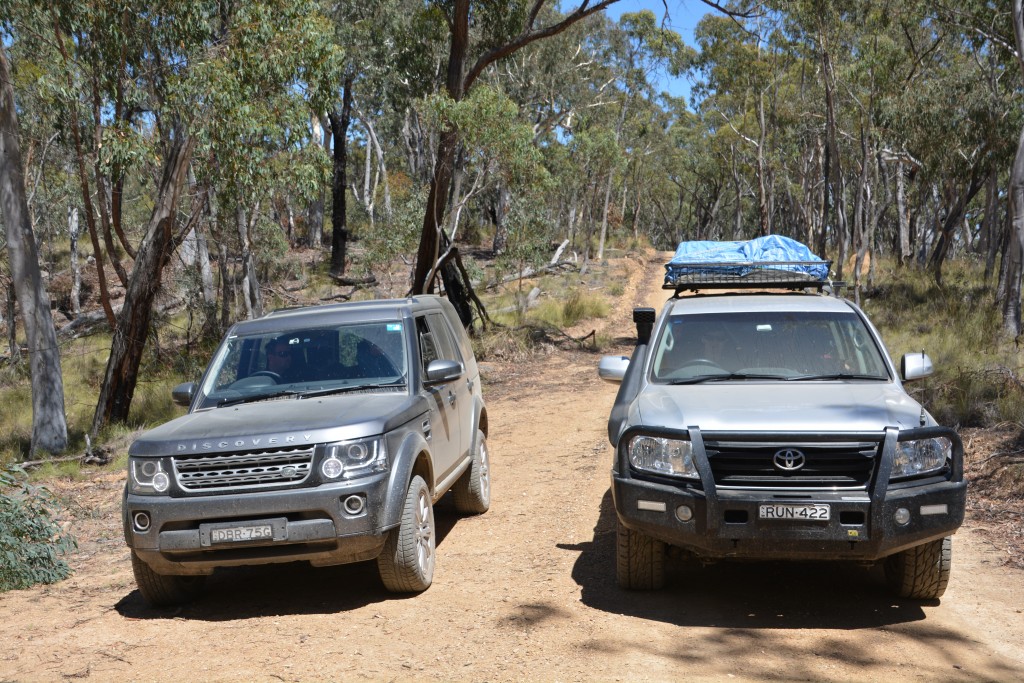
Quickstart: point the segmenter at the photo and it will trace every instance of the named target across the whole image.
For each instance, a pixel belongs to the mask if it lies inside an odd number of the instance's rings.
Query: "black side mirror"
[[[172,399],[175,404],[187,407],[190,405],[195,393],[196,388],[196,384],[191,382],[176,385],[172,390]]]

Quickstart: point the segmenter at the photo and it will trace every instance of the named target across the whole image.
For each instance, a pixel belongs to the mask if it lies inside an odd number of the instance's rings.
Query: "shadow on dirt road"
[[[213,622],[224,622],[280,615],[333,614],[353,611],[371,604],[414,597],[388,593],[381,584],[375,561],[369,561],[331,567],[315,568],[304,562],[218,569],[206,582],[202,599],[180,607],[161,609],[148,606],[136,589],[116,603],[115,610],[123,617],[140,620],[180,619]],[[444,501],[435,506],[436,544],[440,554],[444,540],[460,518]]]
[[[603,497],[592,541],[578,546],[561,546],[581,553],[573,569],[573,577],[582,590],[582,601],[591,608],[682,626],[768,629],[853,629],[874,628],[919,621],[926,618],[921,604],[934,605],[937,601],[923,603],[890,597],[879,568],[839,562],[721,562],[708,566],[681,558],[670,558],[666,566],[667,586],[662,591],[642,592],[625,591],[615,584],[615,512],[609,490]]]

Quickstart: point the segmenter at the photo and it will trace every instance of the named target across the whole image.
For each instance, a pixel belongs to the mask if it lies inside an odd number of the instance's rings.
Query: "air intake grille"
[[[817,444],[782,443],[770,444],[751,444],[727,442],[706,442],[705,446],[716,484],[720,487],[759,488],[836,488],[865,490],[870,482],[876,461],[878,445],[873,443]],[[797,469],[787,471],[775,465],[775,454],[784,450],[796,450],[804,456],[803,464]]]
[[[302,484],[309,476],[312,468],[314,448],[306,448],[283,449],[227,454],[212,454],[177,456],[173,459],[175,473],[179,486],[186,491],[242,490]]]

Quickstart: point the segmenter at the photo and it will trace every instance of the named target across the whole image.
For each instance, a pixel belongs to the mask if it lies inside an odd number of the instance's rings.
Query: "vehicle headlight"
[[[700,479],[694,462],[692,444],[688,441],[648,436],[637,436],[630,440],[628,454],[630,462],[636,469],[657,474]]]
[[[335,443],[324,446],[320,468],[321,476],[326,480],[349,479],[387,470],[389,462],[384,438],[362,440]]]
[[[942,469],[952,454],[952,444],[949,438],[942,437],[898,442],[895,455],[891,477],[902,477],[923,475],[937,471]]]
[[[128,492],[132,494],[149,495],[163,494],[170,488],[170,477],[162,459],[148,458],[129,458]]]

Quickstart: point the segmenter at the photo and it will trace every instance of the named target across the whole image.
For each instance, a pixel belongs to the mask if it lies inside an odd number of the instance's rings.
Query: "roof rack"
[[[674,290],[678,296],[679,292],[712,289],[789,289],[793,290],[814,289],[821,291],[830,291],[843,287],[845,283],[815,276],[808,271],[812,269],[819,270],[824,266],[828,273],[831,269],[832,261],[812,261],[689,262],[672,264],[662,289]]]

